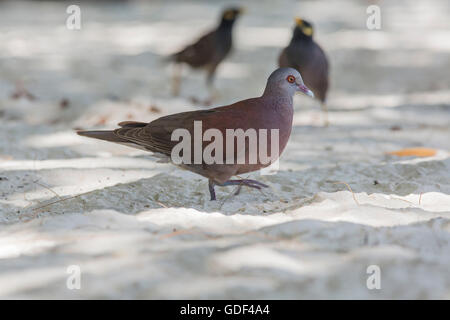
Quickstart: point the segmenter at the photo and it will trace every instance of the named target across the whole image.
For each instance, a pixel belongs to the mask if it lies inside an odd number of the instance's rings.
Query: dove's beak
[[[314,93],[307,87],[303,84],[298,84],[297,92],[299,92],[306,95],[311,97],[314,98]]]

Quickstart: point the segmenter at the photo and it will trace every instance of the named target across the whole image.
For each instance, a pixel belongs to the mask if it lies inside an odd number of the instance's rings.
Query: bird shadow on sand
[[[68,213],[84,213],[92,211],[109,209],[125,214],[136,214],[158,208],[190,208],[203,212],[219,212],[225,215],[243,214],[252,215],[268,215],[273,213],[290,212],[307,205],[320,203],[327,200],[335,201],[333,194],[344,191],[356,206],[361,202],[366,206],[377,206],[388,208],[392,205],[420,209],[420,201],[423,193],[433,192],[450,194],[450,186],[438,172],[449,164],[450,158],[443,161],[424,161],[417,163],[386,163],[377,165],[349,164],[339,166],[314,168],[302,170],[291,170],[279,171],[273,175],[262,176],[255,174],[248,177],[261,181],[270,187],[261,191],[250,189],[244,187],[239,195],[233,195],[237,187],[216,187],[218,201],[210,201],[206,179],[182,170],[175,170],[169,173],[158,173],[150,177],[125,183],[120,183],[76,195],[62,197],[52,196],[34,200],[40,204],[23,208],[8,206],[4,208],[12,213],[10,217],[11,221],[33,219],[37,217],[58,215]],[[400,199],[410,195],[416,195],[413,200]],[[384,201],[389,198],[392,203]]]

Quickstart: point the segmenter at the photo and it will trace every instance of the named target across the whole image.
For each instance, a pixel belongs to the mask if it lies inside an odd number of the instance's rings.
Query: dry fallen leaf
[[[398,151],[387,152],[387,154],[394,155],[402,157],[410,156],[423,157],[428,157],[433,156],[438,152],[434,149],[428,148],[419,147],[417,148],[408,148],[397,150]]]
[[[148,109],[149,112],[160,113],[161,111],[157,106],[153,105],[151,105]]]

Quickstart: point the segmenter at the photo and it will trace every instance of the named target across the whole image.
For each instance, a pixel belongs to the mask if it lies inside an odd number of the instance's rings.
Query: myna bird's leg
[[[182,68],[181,64],[177,63],[175,63],[173,69],[172,88],[172,92],[173,96],[178,96],[180,92],[181,78],[182,72]]]
[[[213,85],[215,78],[215,74],[217,66],[218,65],[211,65],[206,68],[207,72],[206,84],[208,88],[214,87],[213,86]]]
[[[214,188],[215,183],[210,178],[209,183],[209,187],[210,197],[211,197],[210,199],[211,201],[216,200],[216,196]]]
[[[218,91],[217,90],[214,85],[215,78],[215,74],[217,66],[215,65],[213,66],[212,66],[207,69],[208,71],[206,80],[206,84],[209,92],[209,97],[206,104],[210,104],[219,97]]]
[[[209,98],[207,99],[209,103],[207,104],[211,104],[220,97],[219,91],[212,85],[211,86],[209,89]]]
[[[321,102],[321,108],[324,115],[324,125],[326,128],[329,124],[328,115],[328,110],[327,106],[325,102]]]

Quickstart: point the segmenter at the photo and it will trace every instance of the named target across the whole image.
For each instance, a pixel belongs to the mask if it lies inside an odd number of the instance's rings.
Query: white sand
[[[268,74],[275,68],[279,49],[289,41],[293,13],[302,14],[316,22],[316,37],[329,54],[332,67],[332,86],[329,100],[331,127],[323,129],[319,105],[303,97],[296,98],[295,126],[277,174],[269,176],[249,175],[270,185],[270,191],[244,190],[238,197],[228,197],[234,188],[218,188],[218,202],[208,202],[207,182],[203,178],[166,164],[156,163],[155,158],[144,152],[76,136],[72,128],[113,128],[118,121],[129,119],[150,121],[162,115],[198,108],[188,99],[192,95],[206,97],[203,74],[191,73],[185,79],[181,97],[173,99],[169,89],[170,69],[159,61],[161,56],[181,47],[214,24],[222,2],[172,2],[113,4],[102,7],[82,2],[82,31],[68,31],[64,25],[66,5],[56,2],[1,2],[0,15],[0,298],[363,298],[450,298],[450,78],[448,0],[434,0],[426,4],[383,1],[382,6],[383,30],[369,32],[365,27],[365,1],[280,1],[275,11],[273,1],[245,1],[249,14],[237,23],[236,51],[218,72],[217,85],[222,95],[217,106],[260,94]],[[409,147],[426,147],[438,149],[436,156],[425,158],[403,158],[387,156],[385,152]],[[381,290],[368,290],[366,268],[372,264],[381,267]],[[67,290],[67,266],[81,266],[81,290]],[[9,98],[19,80],[37,99],[33,101]],[[32,209],[80,194],[84,194],[37,210]],[[70,102],[64,110],[58,105],[63,98]],[[156,106],[161,112],[149,111],[150,106]]]

